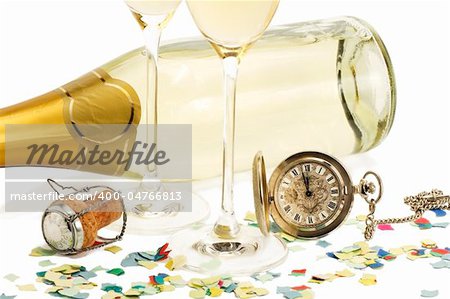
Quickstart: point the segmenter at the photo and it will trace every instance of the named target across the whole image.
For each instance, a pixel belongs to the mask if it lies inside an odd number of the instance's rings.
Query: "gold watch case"
[[[301,152],[291,156],[278,165],[271,176],[268,185],[266,179],[266,173],[263,155],[260,151],[256,155],[253,162],[253,186],[255,206],[255,212],[258,224],[262,234],[267,236],[270,231],[270,215],[276,224],[286,233],[298,238],[312,239],[321,237],[329,233],[341,225],[348,215],[353,204],[355,191],[349,174],[339,161],[332,157],[323,153],[310,151],[308,152]],[[302,225],[290,219],[282,210],[281,200],[278,194],[283,179],[297,166],[302,166],[307,164],[316,165],[326,168],[324,174],[328,173],[335,179],[334,183],[338,186],[339,198],[336,202],[335,211],[329,215],[316,225]],[[305,198],[297,198],[296,204],[301,205]],[[331,198],[331,192],[327,198]],[[298,179],[294,176],[293,180]],[[308,182],[308,191],[310,187]],[[304,196],[312,196],[308,194]]]

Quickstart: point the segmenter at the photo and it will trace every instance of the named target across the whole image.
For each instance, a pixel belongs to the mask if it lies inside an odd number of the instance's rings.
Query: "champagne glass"
[[[268,26],[279,4],[279,0],[187,0],[188,6],[197,26],[223,61],[225,100],[224,119],[222,192],[221,213],[214,226],[183,230],[173,235],[171,243],[173,251],[187,256],[187,268],[198,272],[238,274],[249,274],[265,270],[275,266],[282,262],[287,254],[287,249],[283,241],[273,235],[263,236],[257,228],[240,225],[235,217],[233,202],[235,115],[236,84],[239,62],[249,48],[264,32]],[[208,261],[218,259],[213,268]],[[239,198],[239,200],[252,200],[248,198]]]
[[[159,50],[161,35],[163,30],[168,24],[181,1],[182,0],[125,0],[133,16],[139,25],[143,32],[147,59],[147,76],[146,95],[142,118],[144,124],[153,124],[153,130],[146,126],[145,138],[147,144],[158,143],[158,80]],[[128,228],[133,232],[154,234],[171,232],[197,222],[204,220],[209,214],[209,208],[206,202],[196,194],[192,194],[192,208],[195,212],[185,212],[179,213],[183,208],[178,204],[170,204],[165,207],[163,212],[155,212],[152,208],[152,204],[136,204],[128,219]],[[135,193],[144,192],[163,192],[167,189],[158,177],[158,173],[155,162],[146,166],[143,170],[143,179]]]

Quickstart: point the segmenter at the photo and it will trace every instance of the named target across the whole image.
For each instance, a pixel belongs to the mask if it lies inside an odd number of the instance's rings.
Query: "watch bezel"
[[[323,237],[340,226],[346,219],[352,207],[354,199],[354,195],[352,181],[348,172],[342,164],[335,158],[329,155],[319,152],[309,151],[295,154],[286,159],[276,167],[269,181],[269,212],[276,224],[285,232],[298,238],[302,238],[311,239]],[[347,190],[347,194],[343,193],[343,199],[341,203],[340,212],[338,212],[319,229],[309,230],[304,227],[293,224],[285,219],[280,211],[276,201],[276,195],[280,181],[285,173],[290,169],[296,165],[312,161],[317,163],[324,164],[332,170],[337,176],[336,178],[341,186]]]

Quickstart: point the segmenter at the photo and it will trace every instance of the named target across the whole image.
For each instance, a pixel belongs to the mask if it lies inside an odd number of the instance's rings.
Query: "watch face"
[[[353,200],[353,187],[348,173],[338,161],[327,155],[315,152],[303,152],[290,157],[278,166],[271,178],[270,183],[271,214],[277,224],[286,232],[297,237],[312,238],[323,236],[331,231],[341,224],[349,213]]]

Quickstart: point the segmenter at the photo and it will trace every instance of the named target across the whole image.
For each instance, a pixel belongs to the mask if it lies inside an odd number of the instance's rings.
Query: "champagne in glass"
[[[144,33],[145,47],[146,53],[147,75],[146,98],[143,104],[143,116],[141,120],[142,124],[153,124],[153,130],[146,126],[145,139],[145,143],[158,145],[158,69],[160,38],[163,30],[171,19],[181,0],[124,0]],[[156,212],[152,210],[152,204],[135,204],[133,212],[128,219],[128,226],[133,231],[141,233],[167,233],[184,227],[187,225],[201,221],[209,215],[209,209],[206,202],[193,193],[192,198],[192,207],[198,209],[197,213],[177,213],[183,209],[179,204],[169,204],[163,212]],[[145,192],[144,195],[149,192],[164,192],[164,186],[159,178],[156,165],[153,163],[148,165],[144,171],[142,182],[136,191],[137,198],[141,197],[140,192]],[[160,225],[162,223],[166,224],[164,226]]]
[[[189,8],[196,24],[223,61],[225,101],[224,116],[222,195],[221,214],[213,227],[205,227],[200,230],[185,230],[174,235],[171,243],[174,251],[187,255],[187,268],[196,271],[221,273],[244,274],[259,272],[277,265],[286,257],[287,249],[283,242],[274,236],[270,235],[266,237],[262,236],[258,230],[252,227],[239,225],[234,213],[233,199],[234,169],[235,106],[236,86],[239,62],[245,52],[264,32],[268,26],[278,6],[279,0],[187,0]],[[227,261],[223,263],[217,268],[212,270],[202,267],[212,257],[222,258]],[[239,200],[251,200],[247,198],[239,198]]]

